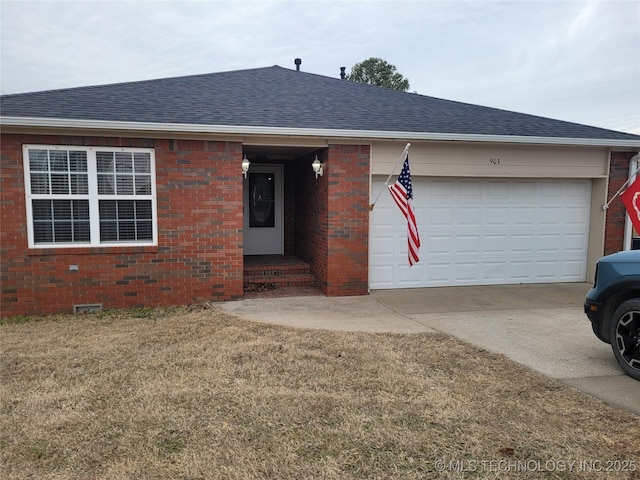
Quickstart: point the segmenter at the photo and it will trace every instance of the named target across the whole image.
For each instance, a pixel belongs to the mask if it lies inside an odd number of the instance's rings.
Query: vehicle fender
[[[629,278],[626,278],[622,281],[616,282],[601,291],[597,297],[592,300],[606,302],[620,294],[630,294],[627,298],[640,297],[640,272],[637,276],[635,275]]]

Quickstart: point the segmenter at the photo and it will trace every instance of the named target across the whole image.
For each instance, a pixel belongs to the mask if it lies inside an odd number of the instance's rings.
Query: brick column
[[[296,170],[295,250],[297,256],[309,263],[318,286],[325,294],[331,296],[364,295],[368,293],[368,233],[369,212],[368,207],[370,146],[332,145],[327,149],[317,153],[324,166],[323,176],[315,178],[311,165],[315,155],[299,160]]]
[[[626,210],[619,196],[610,204],[606,214],[605,235],[605,243],[604,254],[608,255],[622,250],[624,246],[624,231]],[[611,198],[622,186],[628,179],[630,160],[637,152],[612,152],[610,159],[609,179],[608,190],[608,198]]]
[[[328,150],[324,177],[327,184],[327,244],[328,248],[326,293],[331,296],[350,295],[364,295],[368,293],[369,212],[368,205],[369,193],[370,149],[369,145],[331,145]]]

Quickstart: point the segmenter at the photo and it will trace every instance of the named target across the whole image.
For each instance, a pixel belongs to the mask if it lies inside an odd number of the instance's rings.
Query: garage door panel
[[[455,183],[453,179],[433,179],[430,185],[431,189],[432,189],[429,193],[429,198],[439,199],[440,198],[451,199],[455,191]],[[411,180],[414,180],[418,177],[415,177]]]
[[[536,211],[534,207],[530,206],[512,206],[510,209],[510,218],[511,220],[510,225],[515,227],[522,226],[532,226],[536,224]]]
[[[444,226],[449,228],[452,224],[452,220],[454,216],[454,212],[453,208],[449,207],[429,207],[425,209],[425,215],[418,215],[416,218],[425,219],[427,224],[433,227]]]
[[[382,229],[383,228],[393,229],[395,226],[396,221],[395,217],[390,209],[386,209],[388,210],[385,212],[380,212],[381,214],[381,223],[377,226]]]
[[[444,254],[449,255],[452,253],[452,245],[453,239],[451,235],[443,236],[435,236],[431,236],[421,237],[422,242],[426,240],[425,244],[430,244],[430,251],[432,255]]]
[[[459,183],[455,183],[451,184],[454,186],[454,195],[462,199],[480,200],[483,198],[484,190],[484,185],[476,183],[472,183],[465,185]]]
[[[455,238],[454,244],[454,248],[456,252],[460,255],[471,254],[469,255],[477,256],[481,254],[480,235],[460,235]]]
[[[391,234],[382,236],[382,235],[371,238],[371,246],[372,256],[383,257],[393,257],[395,253],[394,251],[396,243],[395,235]]]
[[[539,191],[540,197],[553,197],[557,200],[561,199],[564,195],[564,193],[567,189],[567,187],[555,181],[545,180],[547,181],[537,181],[536,185]]]
[[[537,211],[538,226],[539,225],[543,227],[547,225],[557,225],[563,223],[564,218],[563,211],[562,207],[540,207]]]
[[[378,279],[379,288],[392,288],[397,287],[397,281],[394,277],[394,271],[393,267],[389,266],[376,266],[370,266],[370,277]]]
[[[449,261],[443,262],[434,261],[428,265],[429,271],[428,277],[419,283],[414,286],[422,286],[423,284],[426,286],[437,286],[449,284],[451,281],[450,274],[451,276],[451,266]]]
[[[454,264],[454,268],[455,280],[458,283],[468,283],[476,281],[479,277],[481,272],[481,265],[477,262],[459,262]]]
[[[505,261],[493,261],[495,262],[487,261],[484,265],[483,283],[500,283],[506,276],[508,266]]]
[[[564,213],[563,217],[564,223],[578,226],[580,228],[589,221],[590,212],[588,208],[584,207],[566,207],[563,212]]]
[[[521,282],[526,282],[531,279],[531,277],[533,270],[533,261],[523,261],[519,260],[517,261],[512,261],[509,266],[509,270],[507,278],[511,278],[517,280]]]
[[[487,201],[502,202],[508,200],[511,196],[511,185],[505,183],[500,181],[487,180],[482,184],[483,190],[483,196],[482,200]]]
[[[506,234],[488,234],[484,236],[483,241],[484,253],[488,255],[492,255],[507,256],[510,252],[510,247],[509,236]]]
[[[484,223],[485,227],[505,227],[509,225],[510,221],[510,210],[506,207],[499,207],[487,206],[484,210]]]
[[[516,181],[511,184],[512,188],[511,193],[509,199],[511,200],[518,201],[523,199],[527,200],[536,196],[537,185],[530,182],[520,182]]]
[[[370,282],[371,288],[523,283],[577,281],[585,281],[590,208],[590,180],[432,179],[413,177],[414,201],[422,243],[420,263],[409,269],[407,261],[406,221],[387,193],[382,195],[371,215]],[[383,187],[381,180],[374,180],[373,192]]]
[[[536,279],[546,282],[553,282],[559,275],[560,266],[559,262],[551,260],[540,260],[536,262]]]
[[[591,198],[591,185],[587,181],[582,183],[578,183],[572,184],[567,186],[565,193],[565,197],[569,198],[574,199],[578,202],[584,202]]]
[[[470,207],[464,207],[456,210],[455,215],[455,225],[464,226],[472,226],[477,227],[481,225],[482,211],[480,208]]]
[[[542,254],[551,255],[555,256],[559,254],[563,247],[562,242],[562,235],[558,233],[553,233],[549,234],[544,234],[538,235],[538,252]]]
[[[424,270],[422,266],[418,267],[416,264],[416,268],[400,268],[398,271],[401,283],[409,286],[418,285],[420,282],[423,274],[422,270]]]
[[[583,263],[581,259],[577,259],[573,261],[569,260],[563,262],[562,267],[562,277],[573,280],[566,280],[568,281],[583,281],[583,275],[582,271],[583,267]]]
[[[511,255],[523,256],[532,255],[534,251],[535,247],[535,235],[531,233],[527,234],[517,234],[511,235],[512,242],[511,243]]]
[[[563,240],[562,244],[565,253],[573,253],[581,256],[584,251],[588,248],[588,239],[586,235],[582,234],[567,234],[563,236]]]

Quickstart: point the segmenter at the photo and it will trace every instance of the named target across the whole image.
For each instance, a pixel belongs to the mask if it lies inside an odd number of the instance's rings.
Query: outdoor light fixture
[[[323,166],[316,155],[315,159],[312,164],[313,171],[314,171],[317,180],[318,176],[323,176]]]
[[[247,178],[247,173],[249,169],[250,165],[250,163],[245,154],[241,165],[243,174],[245,179]]]

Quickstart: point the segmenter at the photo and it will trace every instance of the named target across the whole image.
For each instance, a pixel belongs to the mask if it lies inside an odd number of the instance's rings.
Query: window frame
[[[157,246],[158,232],[156,185],[155,150],[148,148],[124,147],[108,147],[65,145],[23,144],[23,164],[25,189],[28,247],[33,249],[44,248],[91,248]],[[32,192],[29,150],[67,151],[86,152],[87,160],[87,170],[88,194],[61,194],[53,193],[41,194]],[[90,242],[35,242],[35,234],[33,204],[33,200],[88,200],[89,207]],[[134,194],[98,194],[98,173],[97,156],[98,152],[126,153],[149,153],[150,163],[151,193],[143,195]],[[151,228],[152,240],[100,241],[100,200],[151,200]],[[48,173],[52,174],[50,166]]]

